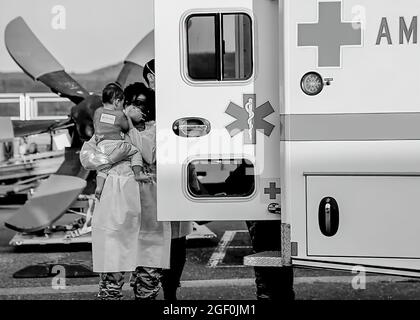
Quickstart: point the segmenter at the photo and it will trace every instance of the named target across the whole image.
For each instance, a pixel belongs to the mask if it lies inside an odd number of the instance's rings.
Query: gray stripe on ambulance
[[[285,115],[281,115],[280,119],[281,127],[281,141],[365,141],[408,140],[420,140],[420,113],[394,113],[372,114],[362,114],[321,114]]]

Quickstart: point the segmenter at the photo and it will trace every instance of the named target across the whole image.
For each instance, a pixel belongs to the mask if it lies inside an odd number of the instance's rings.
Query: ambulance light
[[[301,83],[301,87],[304,93],[310,96],[314,96],[319,94],[323,89],[324,85],[322,77],[318,73],[314,72],[310,72],[306,74],[302,77]]]

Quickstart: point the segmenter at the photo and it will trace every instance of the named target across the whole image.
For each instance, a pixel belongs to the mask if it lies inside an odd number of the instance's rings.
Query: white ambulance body
[[[420,269],[420,80],[420,52],[417,17],[420,1],[364,0],[319,1],[315,0],[179,0],[175,1],[155,0],[155,50],[157,83],[158,171],[158,216],[160,220],[282,220],[284,237],[290,244],[293,265],[348,269],[358,265],[365,266],[368,271],[417,276]],[[281,204],[281,215],[275,210],[276,204]]]

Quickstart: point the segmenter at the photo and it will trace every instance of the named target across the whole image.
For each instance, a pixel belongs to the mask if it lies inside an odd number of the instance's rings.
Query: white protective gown
[[[146,130],[141,132],[137,130],[131,130],[129,134],[133,144],[137,147],[142,149],[143,157],[146,163],[153,164],[150,166],[152,171],[155,172],[156,154],[156,127],[154,122],[150,122],[146,127]],[[188,236],[193,231],[192,222],[171,222],[171,238],[174,239]],[[153,195],[156,195],[156,185],[154,185]],[[155,202],[154,206],[156,206],[156,202]],[[156,207],[155,208],[155,213],[156,211]]]
[[[93,271],[99,273],[126,272],[134,271],[137,266],[169,269],[171,234],[171,224],[167,222],[158,222],[156,212],[156,183],[140,184],[136,182],[129,161],[124,161],[111,168],[103,189],[101,200],[96,203],[92,224]],[[154,171],[155,153],[155,127],[153,126],[147,130],[140,132],[134,129],[129,133],[133,144],[141,151],[145,162],[150,164],[150,171]]]

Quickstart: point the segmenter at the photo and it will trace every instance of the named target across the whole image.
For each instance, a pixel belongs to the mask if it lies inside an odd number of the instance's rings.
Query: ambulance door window
[[[241,80],[250,78],[252,74],[252,37],[251,20],[248,15],[240,14],[225,14],[223,17],[223,46],[222,50],[223,60],[223,80]]]
[[[230,159],[228,160],[198,160],[190,162],[187,167],[188,194],[194,198],[211,198],[215,199],[222,198],[246,198],[252,196],[255,190],[255,172],[253,163],[245,159]]]
[[[249,79],[252,75],[253,69],[252,21],[249,15],[242,13],[228,13],[224,14],[195,14],[188,17],[186,21],[187,29],[187,57],[188,75],[191,80],[196,81],[241,81]]]
[[[216,15],[202,15],[198,16],[191,16],[187,22],[188,28],[188,73],[192,79],[201,80],[210,80],[217,79],[218,75],[216,44]]]

